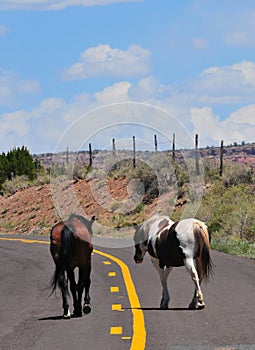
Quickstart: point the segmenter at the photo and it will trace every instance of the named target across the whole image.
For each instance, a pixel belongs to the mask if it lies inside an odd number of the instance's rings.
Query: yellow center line
[[[32,244],[34,243],[45,244],[49,244],[49,242],[48,241],[36,240],[29,239],[17,238],[6,238],[0,237],[0,240],[11,241],[18,241],[24,243],[28,243]]]
[[[141,350],[145,349],[146,339],[146,331],[143,312],[141,309],[141,307],[131,275],[128,267],[123,261],[116,257],[106,253],[94,249],[94,253],[105,257],[113,261],[118,264],[122,272],[123,277],[125,284],[129,300],[131,309],[133,314],[133,332],[132,341],[131,345],[130,350],[137,350],[137,349]],[[49,244],[49,242],[40,240],[34,240],[19,238],[6,238],[0,237],[0,240],[13,241],[19,241],[23,243],[32,243]]]
[[[136,291],[129,269],[127,265],[121,260],[113,256],[103,252],[96,250],[94,250],[95,253],[106,257],[115,262],[120,266],[123,276],[126,287],[129,300],[131,308],[133,315],[133,335],[130,350],[137,350],[137,349],[141,350],[145,349],[146,339],[146,332],[143,311],[142,313],[141,307]]]

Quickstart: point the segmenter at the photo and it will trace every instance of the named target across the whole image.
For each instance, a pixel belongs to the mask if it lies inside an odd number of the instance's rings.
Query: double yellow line
[[[146,332],[144,320],[144,317],[138,297],[136,291],[129,269],[127,265],[123,261],[118,258],[111,255],[98,250],[94,250],[94,253],[105,257],[113,261],[118,264],[122,272],[123,277],[125,284],[129,300],[131,309],[133,314],[133,335],[130,350],[141,350],[145,349],[146,339]],[[19,238],[4,238],[0,237],[0,240],[13,241],[18,241],[24,243],[30,243],[49,244],[49,242],[40,240],[34,240]]]

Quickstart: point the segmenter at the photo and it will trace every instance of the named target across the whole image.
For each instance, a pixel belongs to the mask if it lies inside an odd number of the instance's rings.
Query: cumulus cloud
[[[31,94],[37,94],[40,90],[40,86],[39,82],[35,80],[23,79],[18,73],[11,71],[0,69],[0,106],[17,106],[18,102],[24,95]]]
[[[93,94],[84,92],[73,97],[69,100],[58,98],[49,98],[42,101],[35,109],[21,110],[11,113],[0,115],[0,149],[8,149],[14,145],[26,144],[34,152],[44,152],[53,151],[59,139],[65,130],[78,118],[100,107],[123,102],[140,102],[144,104],[148,103],[156,107],[163,108],[175,116],[189,131],[191,136],[195,133],[199,133],[200,146],[218,145],[222,139],[226,145],[235,142],[253,142],[255,131],[255,85],[254,81],[255,73],[255,63],[245,61],[236,63],[232,66],[216,67],[209,67],[191,81],[186,81],[175,86],[168,86],[164,85],[152,75],[146,76],[137,81],[121,80]],[[168,122],[151,111],[144,116],[144,123],[149,125],[151,123],[169,134],[173,132],[180,133],[176,128],[179,124],[173,123],[174,119]],[[124,114],[119,110],[117,120],[113,110],[104,114],[105,125],[113,120],[124,121]],[[82,138],[90,125],[85,123],[83,129],[76,130],[77,134],[70,142],[69,146],[78,139],[77,135]],[[186,139],[176,136],[180,147],[186,147]],[[90,113],[88,121],[100,129],[100,125],[96,123]],[[98,139],[98,147],[102,146],[100,142],[109,142],[110,138],[107,133],[107,140]],[[225,116],[221,115],[221,107],[223,107]],[[129,106],[125,105],[125,114]],[[123,128],[123,135],[127,129]],[[23,85],[19,84],[26,91]]]
[[[237,63],[231,66],[216,67],[211,67],[205,70],[195,79],[187,83],[184,87],[184,93],[188,94],[190,99],[196,100],[196,103],[202,104],[219,105],[225,104],[248,103],[254,102],[255,90],[255,83],[254,79],[255,75],[255,66],[254,62],[242,61],[244,62]]]
[[[85,7],[103,5],[108,5],[116,3],[140,2],[144,0],[10,0],[2,0],[0,3],[0,10],[17,10],[21,9],[30,10],[58,10],[66,8],[70,6],[81,6]]]
[[[0,125],[0,138],[4,137],[8,134],[14,133],[15,134],[19,137],[23,137],[24,136],[28,133],[29,129],[29,122],[28,124],[29,118],[29,114],[24,111],[16,111],[18,112],[4,114],[1,116]]]
[[[255,45],[255,12],[251,12],[253,13],[245,14],[241,15],[236,24],[232,31],[230,31],[225,35],[224,40],[227,45],[233,47],[254,47]]]
[[[101,44],[96,47],[89,48],[80,55],[80,60],[74,64],[64,72],[64,78],[68,80],[85,79],[97,77],[114,77],[121,78],[141,76],[147,74],[150,70],[150,51],[143,48],[137,45],[132,45],[125,51],[116,48],[112,48],[108,45]]]
[[[102,104],[107,104],[117,102],[115,101],[121,102],[125,102],[129,100],[129,90],[132,86],[130,82],[119,82],[115,84],[106,88],[101,92],[96,93],[95,96],[97,101]]]
[[[235,142],[239,143],[243,141],[250,142],[254,142],[255,126],[255,120],[254,116],[255,110],[255,105],[248,105],[250,106],[243,107],[232,113],[225,120],[221,121],[220,120],[219,116],[214,114],[212,108],[208,107],[200,108],[191,108],[191,119],[195,128],[195,132],[199,134],[200,138],[200,141],[203,146],[208,145],[219,145],[222,139],[226,145]]]

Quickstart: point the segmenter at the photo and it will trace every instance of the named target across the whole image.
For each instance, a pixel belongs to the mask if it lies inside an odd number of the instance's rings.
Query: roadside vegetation
[[[203,197],[196,216],[199,219],[207,223],[209,229],[212,235],[212,248],[216,250],[232,254],[240,255],[255,258],[255,221],[254,217],[255,209],[255,203],[254,199],[255,191],[255,175],[252,167],[228,163],[226,163],[222,177],[219,177],[217,168],[214,161],[208,162],[204,163],[204,175],[206,190]],[[175,213],[175,220],[181,217],[182,211],[177,212],[179,213]]]

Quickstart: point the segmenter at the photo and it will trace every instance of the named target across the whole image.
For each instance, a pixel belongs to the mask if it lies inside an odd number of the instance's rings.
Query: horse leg
[[[81,307],[82,296],[84,288],[85,283],[84,282],[84,270],[83,268],[79,268],[79,275],[77,287],[77,301],[75,313],[75,317],[81,317],[82,315],[82,305]]]
[[[67,294],[68,296],[68,284],[67,280],[65,276],[65,271],[62,271],[59,276],[58,281],[59,288],[61,289],[62,297],[63,304],[62,304],[64,312],[63,314],[63,318],[68,319],[71,317],[68,301]]]
[[[170,267],[165,269],[161,268],[159,264],[159,260],[155,258],[151,258],[151,260],[155,268],[159,274],[162,286],[162,297],[160,305],[161,310],[162,309],[168,309],[168,305],[170,300],[170,296],[168,290],[167,283],[167,279],[169,275],[172,270],[172,267]]]
[[[188,258],[184,260],[184,263],[186,268],[190,274],[193,281],[195,285],[195,289],[193,298],[190,304],[189,305],[189,309],[203,309],[205,306],[203,295],[200,286],[199,275],[195,267],[194,260],[195,259],[189,258]]]
[[[86,314],[90,313],[91,311],[90,297],[89,292],[91,281],[90,275],[91,271],[91,265],[90,262],[86,272],[85,287],[85,295],[83,308],[83,312]]]
[[[75,275],[73,270],[68,270],[68,272],[67,272],[70,283],[70,289],[72,294],[73,300],[73,306],[74,310],[73,313],[73,317],[78,317],[79,315],[78,305],[77,294],[77,286],[75,280]]]

